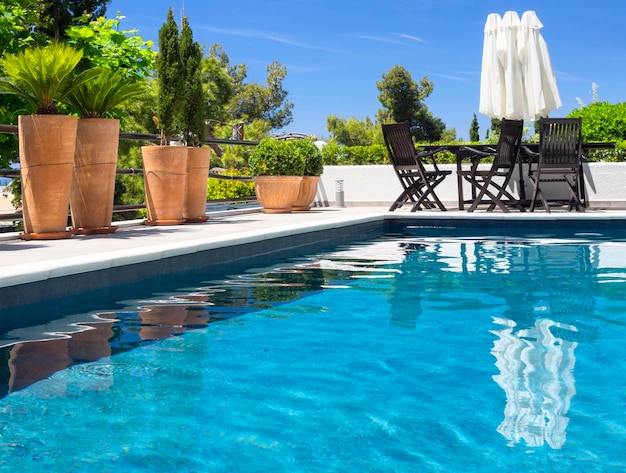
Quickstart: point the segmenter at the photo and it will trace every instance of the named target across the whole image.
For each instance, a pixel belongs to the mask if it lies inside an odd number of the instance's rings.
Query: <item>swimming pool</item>
[[[626,376],[624,372],[626,328],[626,241],[618,237],[565,231],[503,236],[483,228],[481,237],[441,229],[409,228],[404,232],[217,279],[210,278],[136,300],[119,301],[120,310],[101,312],[94,330],[48,341],[43,356],[48,364],[73,364],[0,399],[0,471],[199,471],[360,472],[623,471],[626,466]],[[33,377],[29,343],[20,343],[20,351],[7,365],[8,382]]]

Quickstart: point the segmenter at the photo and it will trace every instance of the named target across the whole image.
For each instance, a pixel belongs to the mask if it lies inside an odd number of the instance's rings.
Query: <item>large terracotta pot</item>
[[[149,225],[175,225],[184,223],[183,210],[185,197],[187,174],[187,158],[188,148],[184,146],[142,146],[142,153],[144,168],[144,177],[146,200],[146,205],[148,217],[145,223]]]
[[[317,193],[317,189],[320,178],[319,176],[304,176],[301,184],[299,193],[295,203],[292,207],[292,210],[297,211],[309,211]]]
[[[69,238],[73,232],[67,230],[68,216],[78,119],[77,117],[61,115],[26,115],[18,117],[19,148],[22,186],[22,198],[24,225],[24,232],[19,236],[23,239],[50,239]]]
[[[70,204],[73,225],[77,234],[97,234],[112,233],[118,228],[111,225],[118,154],[119,134],[119,119],[90,118],[79,120],[77,133],[74,172]]]
[[[207,191],[207,185],[210,160],[210,148],[202,147],[188,147],[187,174],[187,181],[186,196],[183,211],[183,217],[186,223],[198,223],[205,222],[209,219],[206,213]]]
[[[262,213],[290,213],[299,193],[302,176],[258,176],[254,178],[256,197],[262,207]]]

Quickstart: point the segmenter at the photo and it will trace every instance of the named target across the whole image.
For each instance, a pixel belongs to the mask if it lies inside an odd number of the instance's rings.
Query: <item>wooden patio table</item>
[[[487,152],[495,148],[495,144],[489,145],[485,144],[471,145],[472,146],[457,144],[442,144],[438,145],[430,145],[418,146],[419,150],[431,151],[439,149],[442,152],[449,152],[455,155],[457,170],[458,202],[458,206],[459,210],[464,210],[463,179],[460,172],[464,161],[473,161],[482,158],[472,150]],[[526,201],[524,181],[524,174],[522,168],[522,164],[540,151],[539,143],[522,143],[518,159],[519,173],[519,177],[520,201]],[[615,149],[615,142],[583,142],[582,146],[583,162],[585,159],[585,153],[592,150],[607,149]],[[581,200],[587,207],[587,202],[585,189],[583,169],[581,165],[580,172],[580,182]],[[472,197],[476,198],[473,192]]]

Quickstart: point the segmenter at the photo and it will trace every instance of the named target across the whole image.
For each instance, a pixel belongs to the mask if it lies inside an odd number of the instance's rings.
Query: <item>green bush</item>
[[[385,146],[378,144],[367,146],[347,146],[334,143],[329,143],[322,148],[323,162],[327,165],[360,165],[383,164],[390,164]]]
[[[318,176],[322,174],[323,170],[323,158],[318,148],[311,139],[298,139],[290,141],[290,144],[296,153],[302,156],[305,162],[304,171],[304,176]]]
[[[254,188],[254,183],[250,181],[236,180],[221,179],[210,177],[208,181],[207,190],[207,197],[209,200],[224,199],[234,199],[253,196],[255,195]],[[226,176],[245,176],[249,175],[249,171],[246,169],[229,169],[219,174]]]
[[[296,140],[279,140],[268,138],[264,138],[251,152],[248,163],[253,176],[284,176],[289,175],[302,176],[304,173],[305,162],[303,154],[299,148]]]

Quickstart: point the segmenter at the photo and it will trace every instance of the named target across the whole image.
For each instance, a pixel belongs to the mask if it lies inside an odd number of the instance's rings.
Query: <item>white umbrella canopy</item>
[[[545,116],[562,105],[551,63],[546,42],[541,34],[540,30],[543,26],[539,19],[534,11],[527,11],[522,14],[520,36],[518,42],[519,53],[525,82],[529,119],[534,120]]]
[[[499,65],[497,49],[497,34],[500,27],[501,19],[500,15],[496,13],[488,14],[484,29],[483,57],[482,61],[480,91],[480,99],[479,112],[488,116],[496,117],[500,116],[505,98],[504,97],[504,71]]]
[[[533,11],[523,13],[522,21],[515,11],[507,11],[502,18],[494,12],[488,16],[485,24],[479,112],[490,117],[532,121],[544,116],[562,105],[560,99],[546,44],[539,30],[543,26]]]

